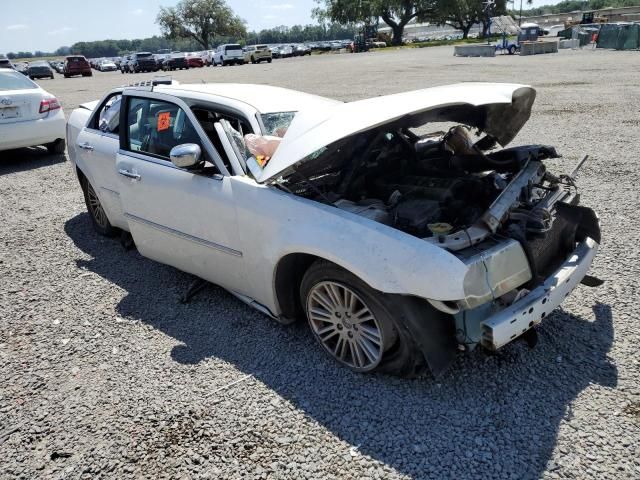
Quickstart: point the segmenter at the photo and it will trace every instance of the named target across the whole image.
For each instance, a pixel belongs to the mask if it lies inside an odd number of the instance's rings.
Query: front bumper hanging
[[[549,314],[562,303],[586,275],[597,252],[599,244],[589,237],[582,241],[563,264],[542,284],[530,292],[520,300],[483,321],[481,325],[482,333],[481,344],[491,350],[496,350],[523,334],[538,324]]]

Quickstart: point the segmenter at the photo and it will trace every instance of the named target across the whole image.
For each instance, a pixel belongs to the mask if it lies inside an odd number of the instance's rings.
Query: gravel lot
[[[599,210],[605,237],[592,274],[607,280],[598,290],[581,287],[539,327],[540,343],[532,351],[519,341],[492,357],[480,352],[462,357],[444,378],[397,379],[379,375],[360,376],[337,366],[316,345],[304,323],[284,328],[212,285],[185,306],[177,301],[193,277],[123,250],[118,241],[98,237],[92,230],[77,182],[66,158],[35,149],[0,154],[0,478],[14,478],[328,478],[514,478],[640,478],[640,336],[638,299],[640,216],[638,52],[563,51],[555,55],[469,59],[451,57],[452,47],[352,55],[335,55],[275,61],[271,64],[192,70],[173,75],[181,81],[231,81],[273,84],[348,100],[467,80],[531,83],[539,90],[533,117],[515,142],[554,144],[566,157],[552,166],[568,172],[585,152],[593,155],[580,176],[584,203]],[[40,84],[60,98],[68,114],[80,103],[101,97],[110,87],[152,76],[96,72],[93,78],[43,80]]]

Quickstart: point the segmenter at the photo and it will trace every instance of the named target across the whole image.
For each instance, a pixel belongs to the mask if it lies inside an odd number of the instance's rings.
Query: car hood
[[[495,138],[503,147],[511,142],[529,119],[536,93],[534,89],[526,85],[487,83],[462,83],[453,85],[437,87],[384,96],[342,104],[329,105],[299,112],[295,117],[272,158],[256,180],[261,183],[273,181],[290,168],[310,158],[315,158],[325,147],[353,135],[391,123],[395,127],[409,128],[418,127],[430,122],[456,122],[474,127]]]

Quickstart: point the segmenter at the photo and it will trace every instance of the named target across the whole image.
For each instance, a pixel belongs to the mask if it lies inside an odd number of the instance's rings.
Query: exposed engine
[[[282,179],[278,185],[292,193],[319,201],[387,225],[464,255],[464,249],[478,250],[494,234],[519,240],[528,258],[533,275],[532,286],[549,272],[586,236],[600,240],[597,218],[591,209],[577,206],[579,197],[571,176],[556,177],[547,171],[542,160],[559,156],[552,147],[533,145],[495,150],[495,141],[487,135],[474,143],[467,127],[455,126],[445,133],[441,132],[420,137],[408,130],[368,132],[345,139],[318,153],[316,160],[303,163]]]
[[[299,195],[310,197],[388,225],[421,238],[450,233],[474,224],[489,207],[527,161],[558,156],[552,148],[538,146],[518,147],[485,154],[484,150],[495,146],[488,136],[475,143],[466,127],[455,126],[446,133],[440,132],[420,137],[407,130],[392,132],[369,132],[336,145],[323,154],[324,162],[304,164],[286,179],[286,188]]]

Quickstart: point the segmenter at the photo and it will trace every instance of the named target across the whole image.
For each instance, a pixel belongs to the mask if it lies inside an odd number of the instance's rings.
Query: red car
[[[67,56],[64,65],[63,73],[65,78],[77,75],[88,76],[92,76],[92,72],[91,67],[89,63],[85,57],[80,55]]]
[[[188,66],[191,68],[200,68],[204,66],[204,62],[202,58],[197,56],[188,56],[187,59]]]

